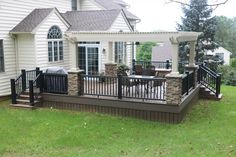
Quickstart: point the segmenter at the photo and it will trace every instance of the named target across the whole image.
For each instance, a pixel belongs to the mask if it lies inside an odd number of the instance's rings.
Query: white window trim
[[[49,61],[49,53],[48,56],[48,62],[51,63],[60,62],[64,61],[64,47],[64,43],[62,39],[48,39],[48,42],[52,42],[52,61]],[[53,60],[55,59],[54,56],[55,56],[54,49],[54,44],[55,40],[58,44],[57,46],[57,50],[58,54],[57,61]],[[60,58],[60,47],[59,42],[61,41],[63,45],[62,49],[63,47],[63,58],[61,61]]]

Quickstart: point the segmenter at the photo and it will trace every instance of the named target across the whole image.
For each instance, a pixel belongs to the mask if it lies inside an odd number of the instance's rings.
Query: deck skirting
[[[48,94],[44,93],[43,96],[43,100],[42,107],[52,108],[56,109],[69,110],[84,112],[96,112],[108,114],[118,116],[130,117],[147,120],[154,121],[169,123],[180,123],[183,119],[188,111],[194,103],[198,100],[199,94],[199,85],[186,97],[185,97],[179,105],[170,105],[165,103],[159,102],[155,103],[141,102],[130,101],[124,100],[111,99],[86,97],[72,96],[52,94]]]

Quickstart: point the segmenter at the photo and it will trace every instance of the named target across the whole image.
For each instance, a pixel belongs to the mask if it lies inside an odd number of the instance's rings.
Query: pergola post
[[[196,54],[195,49],[196,41],[191,41],[190,44],[190,48],[189,61],[189,66],[192,66],[190,67],[195,66],[195,58]]]
[[[199,68],[195,63],[196,50],[195,52],[196,45],[196,41],[192,41],[188,42],[190,43],[190,48],[189,61],[189,65],[184,68],[188,71],[193,71],[194,75],[194,89],[197,85],[197,79],[198,73],[197,75],[198,71],[198,67]]]
[[[113,42],[109,41],[111,42],[108,42],[108,53],[107,51],[108,55],[107,53],[108,58],[107,56],[109,63],[113,63]]]
[[[173,75],[177,75],[179,74],[178,67],[178,61],[179,55],[178,57],[179,53],[179,43],[177,39],[178,38],[171,37],[170,39],[172,46],[171,44],[172,48],[172,70],[171,74]]]
[[[70,64],[70,71],[77,71],[78,69],[78,67],[76,66],[78,66],[77,62],[78,58],[77,59],[77,54],[76,49],[77,51],[77,46],[76,42],[72,41],[70,41],[69,44],[69,50]]]

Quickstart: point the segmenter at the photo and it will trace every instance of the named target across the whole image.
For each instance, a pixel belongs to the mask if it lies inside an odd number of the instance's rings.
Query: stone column
[[[179,53],[179,43],[176,38],[172,38],[174,37],[170,38],[170,39],[172,46],[172,70],[171,74],[175,75],[179,74],[178,67],[178,61],[179,55],[178,57]]]
[[[108,63],[106,64],[105,65],[105,75],[110,76],[117,76],[117,64],[113,63]]]
[[[194,88],[197,86],[198,82],[197,83],[198,77],[198,72],[199,66],[198,65],[192,66],[188,65],[190,66],[187,66],[185,67],[186,71],[193,71],[194,73]]]
[[[195,66],[195,58],[196,54],[195,50],[196,42],[195,41],[191,41],[190,44],[190,48],[189,61],[189,66]]]
[[[174,76],[173,74],[170,74],[166,75],[166,101],[168,105],[179,105],[181,103],[182,99],[182,79],[183,75],[178,75]]]
[[[84,89],[80,88],[84,86],[80,86],[84,83],[83,82],[81,79],[81,75],[85,73],[84,72],[83,70],[76,70],[74,71],[69,71],[68,74],[68,95],[71,96],[75,96],[82,95],[83,90]]]

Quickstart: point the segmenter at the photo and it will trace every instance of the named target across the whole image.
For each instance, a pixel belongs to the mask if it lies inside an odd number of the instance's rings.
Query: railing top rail
[[[16,83],[22,76],[22,74],[18,76],[15,81]]]
[[[95,78],[107,77],[105,78],[117,78],[119,76],[113,76],[99,75],[84,75],[86,74],[80,76],[84,77]]]
[[[147,80],[151,81],[154,80],[154,81],[158,80],[162,81],[166,81],[166,78],[156,78],[158,77],[151,78],[147,78],[137,77],[123,76],[121,77],[131,79],[143,80]]]
[[[215,78],[219,77],[218,76],[218,74],[214,72],[213,73],[207,69],[206,68],[202,68],[204,71],[208,72],[209,75]]]
[[[217,73],[213,71],[209,68],[206,66],[202,65],[201,67],[205,70],[207,71],[213,75],[217,76],[218,74]]]
[[[68,76],[68,74],[61,74],[49,73],[43,73],[43,75],[48,76]]]

